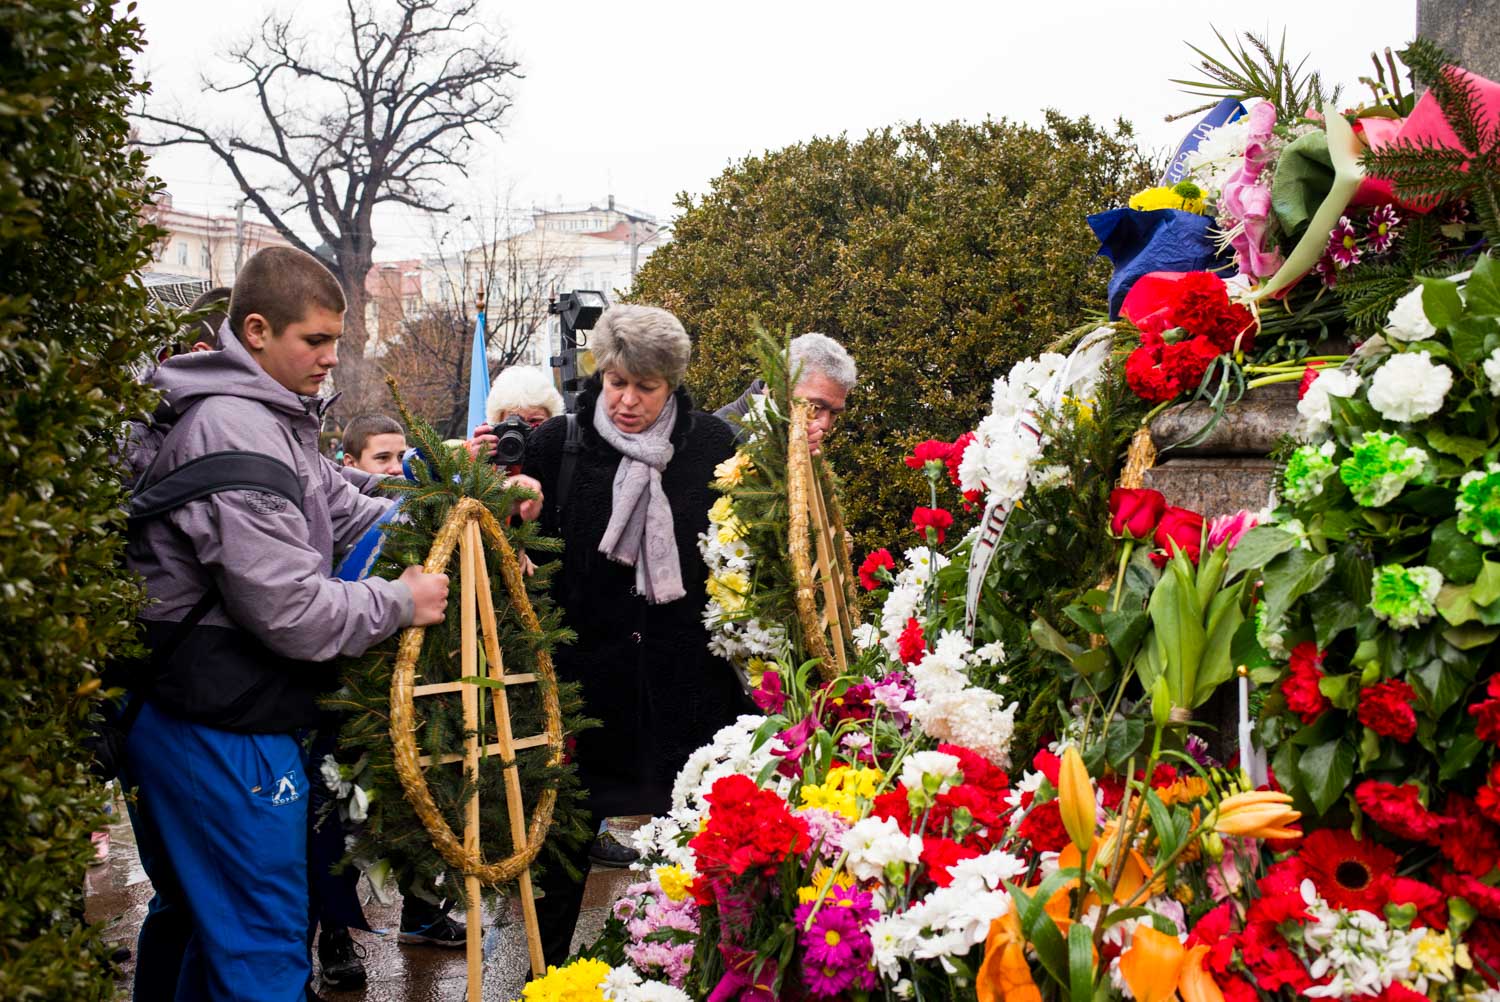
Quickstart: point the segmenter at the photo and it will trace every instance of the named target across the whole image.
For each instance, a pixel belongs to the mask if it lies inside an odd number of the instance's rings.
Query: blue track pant
[[[131,813],[144,867],[156,893],[140,932],[135,997],[146,1002],[302,1002],[311,972],[307,942],[308,914],[307,856],[309,784],[299,742],[292,735],[242,735],[167,717],[147,702],[131,730],[127,745],[124,782],[139,789]]]

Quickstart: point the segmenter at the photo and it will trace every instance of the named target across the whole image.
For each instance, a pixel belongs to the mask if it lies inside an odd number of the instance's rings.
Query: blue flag
[[[481,311],[477,313],[473,339],[467,421],[464,431],[465,438],[471,435],[475,427],[487,421],[486,406],[490,390],[487,356],[485,345],[485,313]]]
[[[1172,186],[1182,180],[1186,173],[1187,155],[1196,150],[1206,135],[1214,129],[1234,121],[1247,113],[1245,109],[1236,98],[1226,97],[1204,115],[1184,139],[1176,151],[1160,182],[1164,186]]]

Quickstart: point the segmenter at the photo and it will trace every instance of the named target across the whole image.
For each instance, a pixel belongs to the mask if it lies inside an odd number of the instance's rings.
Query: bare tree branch
[[[196,145],[208,150],[225,165],[250,202],[293,246],[313,251],[296,227],[303,218],[332,256],[330,263],[350,299],[339,384],[357,407],[365,403],[358,391],[366,337],[364,326],[365,283],[374,255],[373,213],[378,204],[396,204],[439,214],[452,207],[444,188],[452,173],[465,174],[476,135],[496,128],[512,106],[506,79],[520,76],[475,0],[348,0],[339,40],[302,30],[296,15],[267,17],[253,34],[232,45],[224,56],[233,69],[226,78],[203,80],[205,94],[250,100],[255,115],[205,109],[191,114],[144,107],[137,117],[160,128],[143,140],[145,146]]]

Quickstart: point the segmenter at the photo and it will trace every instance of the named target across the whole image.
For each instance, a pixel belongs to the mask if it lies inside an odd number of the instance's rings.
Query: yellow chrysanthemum
[[[720,524],[716,534],[718,543],[726,546],[745,536],[747,531],[743,523],[732,514]]]
[[[1179,190],[1179,188],[1167,187],[1157,187],[1149,188],[1134,195],[1129,201],[1129,207],[1136,210],[1149,211],[1164,209],[1176,209],[1199,214],[1203,213],[1205,207],[1201,192],[1195,197],[1189,197]]]
[[[751,657],[746,665],[746,672],[752,687],[759,689],[765,672],[771,667],[763,658]]]
[[[711,507],[708,514],[711,524],[722,525],[734,518],[732,500],[727,496],[721,496]]]
[[[811,885],[798,888],[797,894],[799,904],[806,904],[816,900],[820,891],[829,878],[830,872],[829,867],[819,867],[812,875]],[[854,886],[855,880],[852,874],[846,870],[842,870],[834,877],[833,886],[843,888]]]
[[[583,959],[561,968],[550,965],[545,975],[528,983],[523,990],[523,998],[528,1002],[603,1002],[603,994],[600,986],[612,971],[610,965],[601,960]]]
[[[754,471],[754,466],[748,454],[744,452],[737,452],[736,454],[718,464],[713,472],[716,479],[715,486],[722,490],[737,486],[741,483],[745,475]]]
[[[662,890],[671,901],[678,902],[687,897],[693,879],[692,875],[678,866],[660,866],[654,869],[654,874]]]
[[[822,808],[842,815],[852,821],[858,820],[860,812],[858,800],[872,800],[883,777],[882,771],[876,768],[854,767],[837,767],[832,770],[824,783],[804,785],[801,790],[801,806],[805,808]]]

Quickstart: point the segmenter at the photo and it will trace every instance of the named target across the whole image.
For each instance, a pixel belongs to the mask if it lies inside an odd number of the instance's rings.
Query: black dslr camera
[[[512,415],[492,428],[492,432],[498,439],[490,460],[498,466],[508,467],[520,464],[524,459],[527,441],[531,430],[530,426],[520,415]]]

